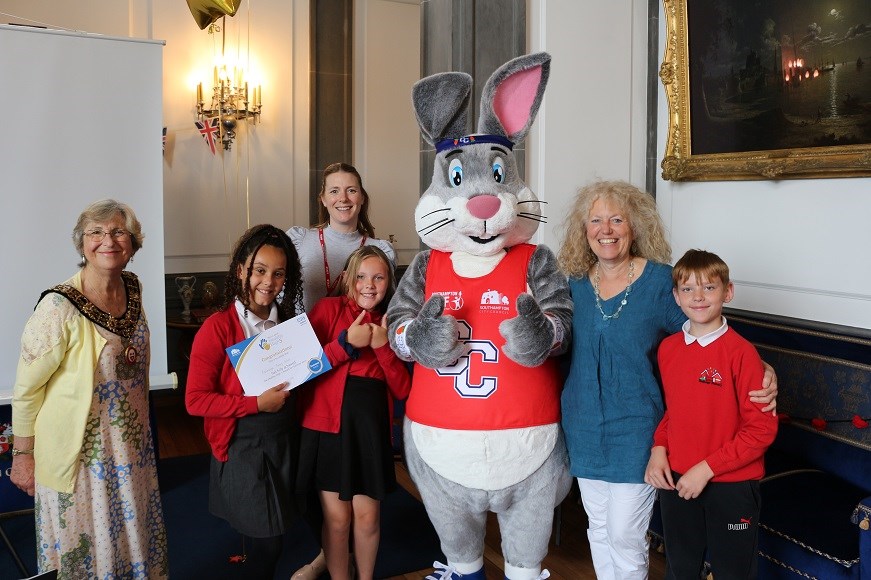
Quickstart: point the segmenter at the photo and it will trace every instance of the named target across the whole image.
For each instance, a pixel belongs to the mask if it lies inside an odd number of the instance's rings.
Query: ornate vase
[[[185,318],[190,318],[191,315],[190,308],[193,298],[193,291],[196,281],[196,276],[180,276],[175,278],[175,282],[177,286],[178,292],[181,298],[183,306],[183,310],[181,316]]]

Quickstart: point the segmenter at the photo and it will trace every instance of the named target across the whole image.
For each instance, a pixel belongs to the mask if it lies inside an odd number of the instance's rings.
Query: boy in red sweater
[[[762,405],[751,402],[747,393],[760,384],[764,372],[761,360],[754,347],[728,326],[722,314],[723,305],[733,299],[734,287],[730,280],[728,266],[717,255],[699,250],[689,250],[673,267],[674,297],[688,319],[681,332],[664,339],[657,355],[667,410],[655,433],[645,481],[658,489],[664,530],[667,567],[666,579],[699,578],[707,551],[714,578],[756,578],[756,558],[760,502],[759,481],[764,475],[763,455],[777,433],[777,420],[772,414],[759,412]]]

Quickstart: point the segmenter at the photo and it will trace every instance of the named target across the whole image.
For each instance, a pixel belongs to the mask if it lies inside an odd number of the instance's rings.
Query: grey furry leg
[[[473,563],[483,558],[487,509],[487,495],[484,491],[467,488],[443,478],[428,466],[421,458],[414,443],[409,422],[406,418],[404,429],[406,460],[411,476],[419,491],[428,515],[441,541],[441,548],[450,563]]]
[[[572,480],[568,470],[568,461],[563,438],[559,438],[551,455],[539,469],[525,480],[506,490],[511,494],[496,503],[504,505],[494,505],[494,509],[497,513],[502,540],[502,551],[506,564],[520,568],[538,568],[546,555],[553,525],[554,508],[564,500],[571,486]]]

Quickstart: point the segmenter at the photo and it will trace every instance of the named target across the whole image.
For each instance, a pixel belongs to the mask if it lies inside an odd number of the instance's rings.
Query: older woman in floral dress
[[[13,393],[13,462],[10,480],[35,498],[38,564],[40,573],[57,569],[59,578],[167,578],[167,547],[148,411],[149,330],[141,302],[141,289],[137,276],[124,270],[144,239],[139,222],[130,207],[111,199],[93,203],[81,213],[73,231],[73,242],[82,259],[79,272],[67,281],[44,292],[25,327],[21,342],[21,352]]]

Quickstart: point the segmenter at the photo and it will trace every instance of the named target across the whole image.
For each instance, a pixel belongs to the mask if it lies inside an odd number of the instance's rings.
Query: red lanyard
[[[326,290],[326,295],[330,297],[341,279],[340,275],[335,281],[331,283],[330,269],[328,263],[323,228],[318,229],[320,242],[322,249],[324,266]],[[366,244],[367,237],[364,235],[361,240],[360,247]]]

